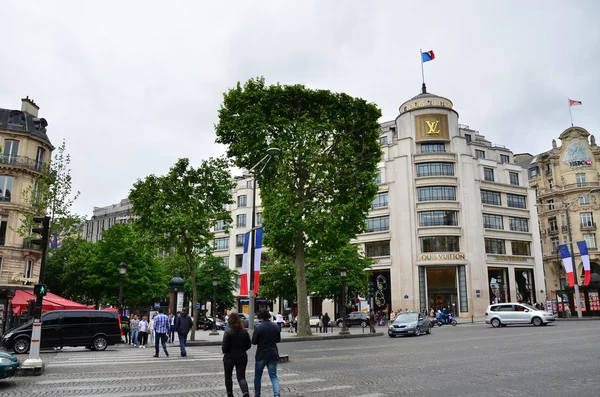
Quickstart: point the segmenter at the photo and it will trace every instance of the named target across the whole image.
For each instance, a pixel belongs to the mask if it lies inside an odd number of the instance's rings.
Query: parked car
[[[61,348],[65,346],[84,346],[92,350],[103,351],[110,345],[114,345],[122,342],[118,315],[117,311],[79,310],[58,310],[42,314],[42,329],[41,348]],[[29,322],[8,331],[2,339],[2,346],[19,354],[27,353],[30,349],[33,320]]]
[[[364,312],[352,312],[346,316],[346,326],[349,327],[353,325],[358,325],[364,328],[369,325],[369,317],[368,313]],[[338,327],[343,327],[343,322],[341,318],[339,318],[335,321]]]
[[[433,326],[429,318],[419,313],[402,313],[397,315],[393,323],[388,328],[388,336],[393,338],[399,335],[411,335],[418,336],[424,333],[431,334]]]
[[[311,316],[310,315],[309,322],[310,326],[313,327],[318,327],[320,322],[319,316],[313,316],[315,315]]]
[[[551,322],[554,322],[556,319],[553,313],[540,310],[526,304],[520,303],[501,303],[488,306],[485,313],[485,320],[486,324],[490,324],[494,327],[504,327],[511,324],[532,324],[536,326],[546,325]]]
[[[20,365],[20,363],[16,357],[4,349],[0,349],[0,379],[5,379],[9,378],[13,376]]]
[[[214,321],[212,317],[199,317],[197,320],[197,329],[213,330],[213,322]],[[225,322],[222,321],[218,319],[216,321],[216,329],[220,330],[224,330],[225,328]]]
[[[242,320],[244,327],[247,328],[249,327],[249,320],[250,316],[246,313],[238,313]],[[258,320],[255,315],[253,319],[255,327],[259,322],[259,320]]]

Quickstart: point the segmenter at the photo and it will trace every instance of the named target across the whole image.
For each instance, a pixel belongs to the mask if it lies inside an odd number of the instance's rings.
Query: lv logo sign
[[[427,134],[429,135],[432,134],[438,134],[440,133],[439,126],[439,120],[433,121],[427,121],[426,119],[425,123],[427,124],[428,128]]]

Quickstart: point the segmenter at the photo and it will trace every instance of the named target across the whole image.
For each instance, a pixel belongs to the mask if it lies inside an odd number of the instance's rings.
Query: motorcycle
[[[448,325],[456,326],[457,322],[454,317],[450,314],[443,314],[439,317],[441,318],[436,318],[433,322],[432,320],[433,325],[438,325],[436,326],[440,327],[445,324]]]

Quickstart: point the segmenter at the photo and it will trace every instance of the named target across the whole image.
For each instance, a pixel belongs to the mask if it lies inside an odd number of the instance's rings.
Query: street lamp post
[[[342,305],[341,309],[342,321],[342,330],[338,333],[341,335],[346,335],[350,333],[347,328],[346,311],[346,304],[347,300],[346,293],[346,280],[347,270],[345,266],[341,266],[340,273],[342,281]]]
[[[119,305],[120,315],[123,315],[124,306],[123,303],[123,292],[124,278],[127,271],[127,265],[125,261],[123,260],[119,265],[119,275],[120,273],[119,282],[120,286],[119,287],[119,297],[118,301]]]
[[[213,299],[211,307],[212,317],[213,321],[212,322],[212,330],[209,335],[219,335],[216,328],[216,293],[218,282],[217,283],[217,279],[214,275],[212,278],[213,294]]]
[[[254,273],[255,257],[254,253],[256,221],[256,175],[261,173],[269,163],[270,159],[281,150],[277,148],[269,148],[266,155],[248,171],[253,176],[252,189],[252,203],[251,226],[251,231],[249,249],[250,260],[249,277],[249,288],[248,292],[249,304],[249,323],[248,327],[251,334],[254,329],[255,298],[256,296],[254,292]],[[256,172],[257,168],[264,162],[264,164],[260,170]]]

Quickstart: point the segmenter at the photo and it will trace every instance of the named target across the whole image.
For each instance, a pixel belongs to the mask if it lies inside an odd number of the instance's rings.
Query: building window
[[[521,208],[525,209],[526,207],[526,197],[524,196],[519,195],[507,194],[507,203],[508,207],[515,208]]]
[[[483,204],[487,204],[500,206],[501,204],[501,197],[499,192],[489,191],[485,190],[481,190],[481,200]]]
[[[35,167],[37,171],[41,171],[43,166],[43,163],[45,155],[45,149],[41,147],[38,147],[36,155],[36,160]]]
[[[589,194],[585,194],[579,197],[579,201],[580,205],[590,204],[590,199]]]
[[[502,155],[501,153],[500,157],[501,163],[509,163],[510,161],[510,157],[507,155]]]
[[[242,268],[243,258],[243,254],[237,254],[235,258],[236,260],[235,267],[238,268]]]
[[[0,201],[5,202],[10,202],[11,200],[14,177],[12,176],[7,176],[3,175],[1,176],[0,177]]]
[[[489,229],[495,229],[502,230],[504,229],[503,224],[503,217],[500,215],[487,214],[483,214],[483,222],[484,228]]]
[[[424,163],[416,165],[417,177],[438,176],[454,176],[454,166],[452,163],[438,162],[432,162],[430,163]]]
[[[246,227],[246,214],[241,214],[236,216],[236,226],[239,227]]]
[[[388,192],[384,192],[382,193],[378,193],[372,203],[372,209],[374,209],[388,207]]]
[[[256,224],[258,225],[262,225],[264,222],[264,218],[262,214],[263,213],[256,213]]]
[[[24,274],[23,272],[24,278],[32,278],[33,276],[33,261],[30,259],[26,259],[24,265]]]
[[[221,231],[225,229],[226,225],[226,221],[224,220],[219,220],[215,223],[214,230],[215,231]]]
[[[387,143],[387,136],[382,136],[379,138],[379,142],[383,145],[387,145],[388,141]]]
[[[390,241],[388,240],[386,241],[382,241],[370,242],[365,244],[365,253],[367,257],[375,257],[390,256]]]
[[[418,194],[418,201],[436,201],[440,200],[451,201],[456,201],[456,188],[451,186],[431,186],[429,187],[421,187],[417,188]]]
[[[443,144],[433,144],[429,143],[427,144],[421,144],[421,152],[423,153],[444,152],[445,152],[445,145]]]
[[[583,238],[588,248],[597,248],[596,242],[596,238],[594,233],[585,233],[587,234],[583,234]]]
[[[247,180],[246,183],[246,188],[253,188],[253,182],[255,181],[251,180]]]
[[[376,232],[385,231],[389,230],[389,216],[384,216],[380,217],[366,218],[366,232]]]
[[[558,231],[558,225],[557,218],[555,217],[550,217],[548,220],[550,231],[555,232],[553,231]]]
[[[382,182],[382,172],[380,171],[378,171],[375,179],[375,183],[377,184],[381,184]]]
[[[509,172],[509,176],[510,184],[518,186],[519,184],[519,174],[516,172]]]
[[[224,256],[223,259],[223,266],[228,267],[229,267],[229,258],[230,260],[229,256]]]
[[[483,172],[484,170],[484,177],[485,181],[489,181],[493,182],[494,180],[494,172],[493,168],[484,167]]]
[[[546,164],[546,176],[548,177],[552,177],[552,165],[550,164]]]
[[[459,236],[429,236],[427,237],[420,237],[421,253],[435,252],[459,252]]]
[[[244,246],[244,244],[245,234],[236,234],[236,247],[240,247]]]
[[[586,177],[584,173],[577,173],[576,176],[576,183],[581,186],[585,184],[586,182]]]
[[[580,213],[581,225],[581,227],[593,227],[596,225],[595,224],[593,220],[593,213],[589,212],[583,212],[585,213]]]
[[[228,249],[229,247],[229,237],[223,237],[221,238],[215,238],[215,242],[214,247],[215,250],[221,250]]]
[[[512,253],[512,255],[530,256],[531,255],[530,246],[530,242],[526,241],[511,241]]]
[[[558,237],[552,237],[551,240],[551,245],[552,253],[556,253],[558,251],[559,239]]]
[[[528,170],[530,179],[533,178],[537,177],[539,174],[539,168],[540,167],[536,166],[534,167],[533,167]]]
[[[237,197],[237,206],[240,207],[247,207],[247,195],[241,195]]]
[[[0,216],[0,245],[5,245],[7,229],[8,221],[8,217],[6,216]]]
[[[528,219],[526,218],[514,217],[509,217],[509,226],[511,231],[528,232]]]
[[[472,137],[471,134],[464,134],[465,138],[466,138],[466,142],[469,143],[472,141]]]
[[[419,226],[425,227],[430,226],[458,226],[457,215],[457,211],[424,211],[419,213]]]
[[[475,152],[475,157],[479,159],[485,159],[485,151],[476,149]]]
[[[18,154],[19,145],[19,141],[15,140],[6,139],[4,142],[3,157],[3,162],[8,164],[12,164],[16,163]]]
[[[505,240],[492,238],[485,238],[485,252],[488,254],[506,254],[506,251]]]

